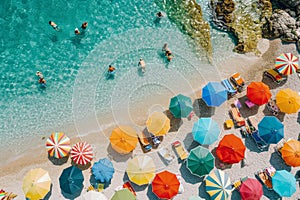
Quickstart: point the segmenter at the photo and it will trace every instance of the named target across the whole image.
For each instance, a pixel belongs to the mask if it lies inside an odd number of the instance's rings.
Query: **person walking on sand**
[[[145,73],[145,70],[146,66],[145,62],[141,57],[138,64],[138,66],[140,66],[143,73]]]
[[[53,28],[54,29],[58,31],[59,29],[58,30],[58,25],[54,22],[53,21],[49,21],[49,26],[50,24]]]

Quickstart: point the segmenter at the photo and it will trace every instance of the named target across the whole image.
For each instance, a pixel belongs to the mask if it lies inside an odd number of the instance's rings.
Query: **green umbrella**
[[[136,197],[128,188],[124,188],[126,189],[119,190],[115,192],[111,199],[112,200],[136,200]]]
[[[175,118],[188,117],[191,112],[193,111],[193,107],[191,98],[188,97],[181,94],[179,94],[171,99],[169,107],[170,112],[174,115]]]
[[[187,159],[187,167],[190,171],[193,174],[200,177],[209,173],[214,167],[214,157],[210,152],[209,150],[201,146],[198,146],[190,151],[190,153]]]

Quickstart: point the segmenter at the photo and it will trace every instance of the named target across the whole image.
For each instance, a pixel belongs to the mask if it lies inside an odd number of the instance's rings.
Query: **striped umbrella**
[[[287,75],[294,73],[299,68],[298,63],[299,59],[294,55],[291,53],[284,53],[282,54],[276,58],[275,67],[280,73]]]
[[[85,165],[89,163],[92,159],[93,157],[93,153],[91,145],[86,142],[78,142],[72,147],[71,152],[71,159],[77,164],[81,165]]]
[[[60,158],[68,156],[71,149],[70,143],[70,139],[62,132],[55,132],[57,133],[52,133],[46,142],[46,147],[48,151],[48,152],[51,157]]]
[[[211,196],[211,199],[218,200],[225,200],[229,199],[230,196],[232,191],[232,187],[230,179],[226,173],[218,169],[217,169],[213,171],[206,177],[205,181],[206,185],[206,189],[207,193]]]

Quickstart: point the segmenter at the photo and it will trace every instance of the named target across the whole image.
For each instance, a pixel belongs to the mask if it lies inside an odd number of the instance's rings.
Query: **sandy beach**
[[[295,44],[282,44],[278,38],[277,40],[262,40],[259,45],[259,49],[263,53],[258,57],[252,54],[242,55],[237,54],[221,63],[216,64],[222,78],[227,78],[235,72],[239,72],[246,82],[246,86],[253,81],[262,81],[269,85],[273,98],[280,89],[289,88],[299,92],[300,79],[296,74],[290,75],[286,83],[279,85],[262,76],[264,70],[273,68],[275,59],[280,53],[286,52],[297,53]],[[22,189],[22,183],[24,175],[32,168],[42,168],[48,171],[52,180],[52,189],[48,199],[55,200],[64,199],[59,188],[59,177],[63,169],[71,166],[71,159],[60,165],[54,165],[48,158],[47,152],[44,146],[46,139],[41,139],[41,146],[36,149],[30,149],[18,158],[4,165],[1,165],[0,178],[1,188],[19,195],[16,199],[25,199]],[[110,186],[102,192],[109,198],[113,195],[115,189],[125,181],[123,180],[128,180],[125,170],[127,165],[127,160],[135,155],[143,154],[139,144],[132,154],[124,155],[120,155],[113,150],[109,144],[109,137],[112,131],[117,125],[113,123],[113,112],[104,118],[98,123],[107,125],[104,130],[98,131],[95,121],[86,120],[83,124],[86,126],[80,128],[80,137],[75,137],[71,138],[71,143],[74,144],[78,141],[87,141],[92,145],[94,152],[94,156],[93,163],[104,157],[110,158],[115,168],[115,173]],[[277,170],[286,169],[294,175],[299,168],[287,166],[274,149],[275,145],[270,145],[268,151],[259,151],[251,138],[243,138],[243,141],[246,146],[246,166],[243,166],[239,163],[233,165],[229,168],[224,169],[233,182],[246,176],[255,178],[254,173],[261,169],[273,165]],[[184,192],[176,196],[173,200],[186,199],[190,196],[199,196],[205,199],[210,199],[205,190],[203,179],[192,175],[185,166],[185,163],[179,163],[177,159],[168,165],[162,161],[155,149],[145,155],[151,156],[154,160],[156,165],[156,171],[168,170],[181,175],[184,188]],[[197,99],[201,98],[200,86],[207,83],[199,83],[199,88],[194,91],[182,91],[182,93],[191,96],[195,104],[195,116],[190,120],[186,119],[178,120],[171,119],[173,131],[168,133],[164,138],[161,145],[170,148],[173,141],[178,140],[182,141],[186,149],[190,150],[200,144],[193,141],[192,132],[193,124],[197,121],[199,116],[203,116],[203,108],[197,104]],[[232,133],[239,137],[242,137],[238,129],[225,130],[223,124],[225,120],[230,118],[228,112],[231,104],[238,99],[242,102],[245,100],[246,90],[236,95],[221,106],[206,112],[212,115],[212,118],[217,121],[221,128],[220,140],[227,133]],[[168,107],[169,99],[161,99],[157,98],[156,102],[161,102],[160,105],[155,104],[151,107],[146,107],[151,105],[151,100],[132,112],[131,114],[137,117],[127,122],[129,125],[133,123],[141,128],[146,126],[147,113],[155,110],[164,111]],[[284,123],[285,139],[291,138],[297,140],[300,128],[299,120],[300,116],[297,114],[279,114],[278,118]],[[243,105],[241,112],[244,117],[254,116],[258,121],[267,115],[272,115],[264,106],[256,107],[250,110]],[[137,193],[137,199],[151,199],[155,200],[158,198],[151,192],[151,185],[141,186],[133,185]],[[86,192],[87,187],[90,186],[89,180],[91,174],[88,167],[83,171],[85,179],[82,194]],[[274,191],[269,191],[264,187],[264,195],[262,199],[279,199]],[[67,133],[78,133],[78,129],[72,123],[70,126],[62,127],[61,131]],[[299,185],[297,185],[297,191],[292,197],[283,199],[295,199],[300,198],[300,192]],[[240,199],[239,192],[233,191],[231,199]],[[211,152],[218,146],[218,141],[208,147]]]

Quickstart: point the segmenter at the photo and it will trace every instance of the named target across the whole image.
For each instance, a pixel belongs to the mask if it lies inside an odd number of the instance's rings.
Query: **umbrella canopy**
[[[278,106],[281,112],[283,112],[289,114],[293,113],[297,113],[300,107],[300,97],[298,93],[288,88],[287,88],[279,91],[276,96],[276,103]]]
[[[119,127],[114,129],[110,137],[110,142],[113,149],[119,153],[124,154],[130,153],[131,152],[135,149],[138,142],[137,134],[135,130],[132,128],[128,126],[121,126]]]
[[[180,184],[180,183],[176,175],[172,173],[167,171],[164,171],[157,174],[156,175],[152,182],[152,191],[158,198],[165,199],[172,199],[176,194],[177,196]]]
[[[191,173],[195,175],[200,177],[209,173],[214,167],[214,157],[209,150],[201,146],[199,146],[191,150],[187,160],[187,167]]]
[[[162,136],[169,132],[170,126],[170,120],[164,113],[160,112],[153,112],[149,117],[146,123],[146,124],[148,131],[157,136]]]
[[[259,134],[260,136],[266,143],[271,144],[275,144],[279,142],[284,136],[284,125],[274,116],[265,116],[260,122],[258,125]]]
[[[289,172],[285,170],[277,170],[272,178],[272,183],[274,191],[280,195],[282,197],[291,197],[296,191],[296,180],[294,176]]]
[[[101,159],[92,166],[92,173],[95,177],[96,180],[101,182],[102,183],[108,183],[112,178],[115,171],[112,163],[109,159],[105,158]]]
[[[208,106],[211,106],[216,107],[214,106],[219,106],[227,100],[227,91],[225,87],[219,82],[209,82],[207,85],[202,88],[202,98]]]
[[[85,165],[89,163],[92,159],[93,157],[93,153],[91,145],[86,142],[78,142],[72,147],[71,152],[71,159],[77,164],[81,165]]]
[[[252,178],[248,178],[247,180],[243,182],[239,190],[240,194],[242,198],[242,200],[260,200],[263,194],[263,188],[261,184],[258,180]]]
[[[23,182],[22,189],[25,195],[25,197],[31,200],[38,200],[43,199],[50,190],[51,184],[51,179],[48,172],[40,168],[36,168],[29,171],[25,176],[23,180]]]
[[[191,98],[188,97],[181,94],[178,95],[172,98],[171,99],[169,107],[170,112],[172,113],[175,118],[179,118],[183,117],[185,118],[189,116],[189,115],[193,110],[193,106]]]
[[[80,194],[84,186],[83,187],[83,182],[84,178],[81,170],[75,166],[71,166],[65,169],[64,169],[60,177],[59,178],[60,187],[62,191],[64,194],[73,195],[77,194],[78,195]]]
[[[282,157],[284,160],[286,164],[291,166],[296,167],[300,166],[300,142],[292,139],[284,143],[284,145],[281,150]]]
[[[284,53],[282,54],[276,58],[275,67],[280,73],[287,75],[291,74],[296,72],[296,71],[299,67],[298,68],[298,63],[299,59],[294,55],[291,53]]]
[[[51,157],[60,158],[68,156],[71,149],[70,143],[70,139],[62,132],[55,132],[57,133],[52,133],[46,142],[46,147],[48,151],[48,152]]]
[[[195,122],[193,127],[192,132],[194,140],[203,145],[209,145],[215,142],[218,138],[220,133],[220,129],[218,123],[213,120],[210,118],[201,118],[196,122]]]
[[[148,156],[135,156],[135,157],[128,161],[128,163],[126,171],[129,178],[132,182],[138,185],[142,185],[147,184],[154,178],[155,174],[155,170],[156,168],[152,158]]]
[[[208,174],[205,180],[206,186],[206,191],[211,197],[211,199],[218,200],[225,200],[229,199],[230,196],[232,191],[232,187],[230,179],[226,173],[218,169],[214,169],[209,175]]]
[[[219,159],[223,162],[232,164],[237,163],[243,159],[244,157],[246,148],[241,139],[233,134],[227,134],[229,135],[225,135],[219,143],[219,144],[216,150],[216,153]]]
[[[116,191],[110,200],[136,200],[136,197],[128,188],[124,188],[124,189]]]
[[[270,91],[269,86],[268,86],[262,82],[252,82],[247,88],[247,96],[251,102],[258,105],[262,105],[266,103],[270,100],[271,96],[271,92]]]
[[[107,198],[103,193],[94,191],[90,191],[86,193],[83,195],[83,200],[108,200]]]

